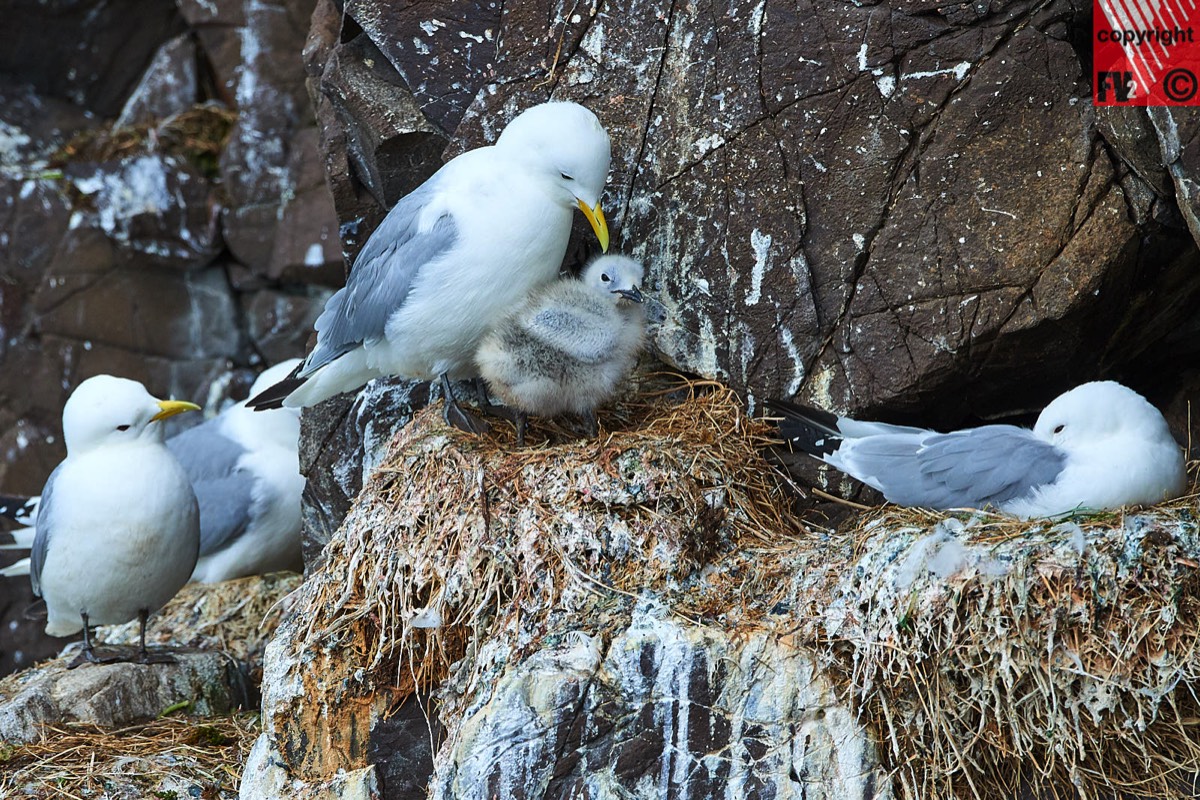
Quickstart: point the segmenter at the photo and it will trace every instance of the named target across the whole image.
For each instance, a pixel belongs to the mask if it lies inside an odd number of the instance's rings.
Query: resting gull
[[[210,420],[168,439],[165,444],[185,469],[200,506],[200,555],[191,580],[208,583],[282,570],[303,571],[300,537],[300,508],[304,482],[298,467],[299,412],[289,407],[254,413],[243,402],[232,405]],[[6,497],[11,513],[0,508],[0,514],[27,525],[36,525],[39,497]],[[251,395],[272,385],[290,373],[300,361],[292,358],[262,372],[251,387]],[[16,544],[0,545],[0,549],[30,548],[36,528],[29,527],[10,532]],[[12,577],[29,573],[29,559],[23,559],[0,571],[0,575]]]
[[[471,430],[483,427],[456,406],[448,380],[477,377],[473,357],[484,334],[537,288],[556,279],[568,243],[573,209],[578,207],[588,219],[603,249],[608,249],[608,229],[599,202],[610,163],[610,139],[593,113],[573,102],[551,102],[534,106],[511,120],[494,145],[471,150],[451,160],[394,207],[366,243],[355,262],[346,286],[330,298],[316,324],[317,347],[291,376],[250,400],[251,408],[304,407],[358,388],[372,378],[389,374],[442,382],[447,422]]]
[[[303,571],[300,538],[300,511],[304,480],[298,468],[299,411],[283,408],[256,413],[240,401],[209,420],[167,440],[166,445],[184,467],[199,502],[200,520],[200,557],[190,578],[197,582],[210,583],[281,570]],[[252,395],[286,377],[299,362],[295,359],[277,364],[261,374],[251,388]]]
[[[200,407],[188,402],[156,400],[136,381],[104,375],[86,379],[71,395],[63,410],[63,432],[68,454],[48,478],[42,492],[32,549],[30,576],[34,592],[45,599],[48,613],[46,634],[63,637],[84,630],[84,649],[70,666],[85,662],[116,660],[120,657],[98,655],[91,642],[90,625],[121,624],[137,617],[141,623],[139,661],[170,661],[170,656],[149,656],[144,643],[147,616],[163,606],[186,583],[198,558],[199,516],[195,495],[181,466],[164,445],[159,420]]]
[[[595,432],[594,408],[611,397],[633,366],[645,336],[645,317],[639,285],[644,277],[642,264],[625,256],[609,255],[592,260],[579,280],[566,278],[543,287],[485,337],[476,356],[479,370],[489,387],[515,412],[518,446],[523,446],[527,415],[552,416],[569,412],[584,416],[592,436]]]
[[[782,437],[794,446],[879,490],[888,501],[900,505],[940,509],[991,507],[1022,518],[1057,516],[1077,510],[1108,510],[1127,505],[1152,504],[1176,497],[1186,490],[1186,472],[1183,454],[1161,413],[1135,391],[1112,381],[1086,383],[1059,396],[1044,409],[1032,430],[1010,425],[991,425],[945,433],[910,427],[860,421],[780,400],[768,401],[768,405],[779,417]]]

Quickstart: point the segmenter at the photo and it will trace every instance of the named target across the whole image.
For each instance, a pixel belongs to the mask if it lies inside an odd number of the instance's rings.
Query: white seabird
[[[523,445],[527,414],[551,416],[569,412],[584,416],[593,436],[595,431],[594,409],[612,395],[633,367],[645,336],[645,317],[639,285],[644,277],[642,264],[626,256],[612,255],[596,258],[585,269],[580,279],[566,278],[543,287],[485,337],[476,356],[479,371],[491,389],[516,413],[518,447]]]
[[[45,599],[48,613],[46,632],[53,636],[66,636],[84,630],[84,649],[71,665],[119,659],[96,655],[90,636],[90,625],[121,624],[137,617],[141,623],[141,662],[171,660],[167,657],[150,657],[144,645],[147,616],[163,606],[186,583],[197,560],[199,540],[199,516],[196,498],[181,466],[162,442],[162,428],[156,422],[178,413],[200,408],[188,402],[156,400],[136,381],[104,375],[87,379],[74,390],[63,409],[63,432],[68,454],[48,478],[42,492],[32,549],[30,575],[34,592]]]
[[[1161,413],[1138,393],[1116,382],[1088,382],[1059,396],[1044,409],[1032,430],[1010,425],[991,425],[945,433],[905,426],[859,421],[784,401],[768,401],[768,405],[780,418],[780,433],[790,444],[882,492],[887,500],[898,505],[939,509],[991,507],[1022,518],[1057,516],[1077,510],[1109,510],[1128,505],[1153,504],[1180,496],[1188,485],[1184,458]]]
[[[346,286],[332,296],[316,322],[317,346],[292,376],[250,400],[255,409],[310,406],[339,393],[354,390],[377,376],[396,375],[425,380],[440,379],[446,399],[446,420],[475,431],[479,426],[459,410],[449,390],[449,380],[478,377],[473,360],[480,341],[501,317],[511,312],[537,288],[556,279],[570,235],[573,208],[581,208],[605,251],[609,235],[600,202],[610,162],[610,139],[593,113],[574,102],[549,102],[532,107],[511,120],[494,145],[471,150],[451,160],[392,209],[358,254]]]
[[[190,580],[209,583],[282,570],[303,571],[300,535],[303,480],[298,468],[299,410],[285,407],[256,413],[241,401],[207,421],[168,439],[166,445],[183,467],[198,499],[200,516],[200,556]],[[292,358],[261,373],[250,390],[252,396],[286,377],[300,361]]]
[[[165,441],[187,474],[198,501],[200,516],[199,558],[190,580],[209,583],[282,570],[303,571],[300,535],[301,523],[300,510],[304,481],[298,465],[299,411],[288,407],[255,413],[240,401],[211,419]],[[4,497],[10,510],[0,509],[0,514],[35,527],[39,497]],[[252,395],[280,381],[294,369],[300,359],[290,359],[261,372],[249,391]],[[16,544],[0,545],[0,549],[29,548],[37,528],[29,527],[10,532]],[[0,571],[1,576],[10,577],[29,574],[29,559],[23,559]]]

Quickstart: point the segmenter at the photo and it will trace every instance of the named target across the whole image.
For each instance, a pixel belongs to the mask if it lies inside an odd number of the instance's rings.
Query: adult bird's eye
[[[560,172],[560,174],[561,178],[565,180],[570,181],[574,180],[573,176]]]
[[[1053,433],[1056,434],[1060,433],[1064,430],[1065,426],[1066,425],[1060,424],[1054,428]]]
[[[120,431],[127,431],[131,426],[127,424],[125,424],[117,426],[117,430]]]
[[[601,278],[603,282],[608,282],[611,280],[610,276],[606,273],[602,273]]]

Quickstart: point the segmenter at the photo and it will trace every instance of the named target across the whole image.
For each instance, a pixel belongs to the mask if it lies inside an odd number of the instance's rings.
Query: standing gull
[[[639,285],[644,277],[642,264],[623,255],[600,256],[589,264],[580,279],[566,278],[544,287],[502,322],[483,340],[476,357],[479,369],[489,386],[516,414],[518,446],[523,446],[527,414],[550,416],[571,412],[586,418],[591,434],[595,435],[594,409],[610,397],[633,367],[645,335],[645,317]]]
[[[242,402],[232,405],[213,418],[166,440],[166,445],[182,465],[197,497],[200,515],[200,556],[192,575],[192,581],[210,583],[282,570],[302,571],[300,506],[304,482],[298,467],[299,412],[289,407],[254,413]],[[260,374],[251,388],[251,394],[269,387],[289,374],[300,361],[294,358],[276,365]],[[22,510],[18,523],[36,525],[39,498],[11,497],[8,507]],[[30,548],[36,528],[29,527],[10,532],[16,543],[0,545],[0,549]],[[29,559],[23,559],[0,571],[5,578],[29,574]],[[0,516],[14,517],[0,508]]]
[[[1056,516],[1077,510],[1111,510],[1125,505],[1152,504],[1180,496],[1186,489],[1185,460],[1161,413],[1139,394],[1113,381],[1089,382],[1059,396],[1043,410],[1032,430],[1010,425],[989,425],[945,434],[918,428],[859,421],[776,399],[767,403],[781,419],[780,432],[790,444],[881,491],[887,500],[898,505],[940,509],[990,506],[1021,518]]]
[[[141,623],[139,661],[171,661],[167,656],[149,656],[144,643],[147,616],[165,604],[186,583],[196,562],[199,542],[199,517],[196,498],[181,466],[164,445],[160,419],[200,407],[188,402],[156,400],[136,381],[104,375],[87,379],[70,396],[63,411],[63,433],[68,455],[51,474],[42,492],[32,549],[30,575],[34,593],[44,597],[48,612],[46,634],[63,637],[84,630],[84,649],[71,665],[120,659],[97,654],[90,639],[90,625],[121,624],[137,617]]]
[[[449,379],[477,377],[473,358],[480,341],[499,319],[526,300],[532,291],[556,278],[570,235],[573,208],[580,208],[606,251],[609,231],[599,202],[609,167],[611,143],[595,115],[575,103],[553,102],[531,107],[510,122],[494,145],[468,151],[451,160],[391,210],[358,255],[346,286],[330,299],[315,325],[318,336],[315,349],[291,376],[253,398],[248,405],[257,409],[310,406],[339,393],[357,389],[372,378],[388,374],[442,382],[447,422],[478,431],[479,423],[459,410],[449,389]]]

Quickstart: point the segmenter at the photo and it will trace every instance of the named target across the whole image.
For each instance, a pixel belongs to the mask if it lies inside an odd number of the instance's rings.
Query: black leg
[[[485,433],[489,430],[489,426],[482,420],[466,412],[458,406],[451,389],[447,373],[443,373],[439,376],[444,398],[444,419],[447,424],[460,430],[478,435]]]
[[[88,614],[81,611],[81,617],[83,624],[84,643],[82,649],[72,661],[67,665],[67,669],[74,669],[85,663],[99,664],[114,660],[112,656],[104,656],[97,653],[92,641]]]
[[[595,439],[598,434],[598,426],[596,417],[594,411],[590,411],[582,415],[582,416],[589,438]]]
[[[168,654],[159,652],[152,654],[147,650],[145,638],[146,638],[146,629],[149,613],[147,609],[140,609],[138,614],[140,629],[138,659],[138,663],[145,664],[159,663],[172,664],[177,663],[175,658]]]
[[[491,399],[487,388],[486,381],[482,378],[476,378],[473,380],[477,401],[481,409],[485,411],[492,405]]]
[[[525,436],[528,420],[528,416],[525,411],[515,411],[516,431],[516,439],[517,447],[521,448],[525,446]]]

